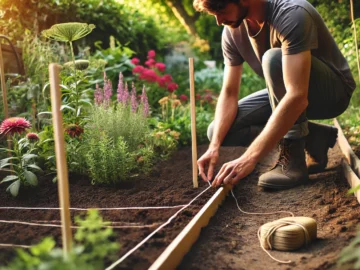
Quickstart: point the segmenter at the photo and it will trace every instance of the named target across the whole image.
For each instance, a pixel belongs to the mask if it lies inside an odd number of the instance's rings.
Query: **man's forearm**
[[[238,103],[237,96],[228,94],[223,90],[220,95],[218,101],[216,108],[213,134],[212,139],[210,143],[210,148],[219,148],[221,145],[235,118],[237,113],[238,107]]]
[[[259,135],[249,147],[245,154],[249,155],[251,159],[255,160],[257,162],[265,155],[272,150],[275,145],[288,131],[294,124],[303,111],[305,110],[308,104],[307,97],[303,95],[296,95],[286,94],[273,113],[261,134]]]

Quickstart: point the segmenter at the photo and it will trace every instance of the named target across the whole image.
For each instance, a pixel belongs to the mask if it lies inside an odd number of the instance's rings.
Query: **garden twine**
[[[289,251],[297,249],[304,245],[308,245],[311,241],[316,239],[317,231],[317,225],[314,219],[306,217],[295,217],[293,213],[288,211],[279,211],[263,213],[259,212],[247,212],[241,209],[235,196],[232,189],[231,191],[232,195],[240,212],[250,215],[266,215],[282,213],[286,213],[291,215],[291,217],[282,218],[265,224],[260,227],[257,233],[261,248],[267,253],[270,258],[280,263],[288,264],[292,262],[291,260],[285,261],[277,259],[270,254],[266,249],[273,249],[283,251]]]

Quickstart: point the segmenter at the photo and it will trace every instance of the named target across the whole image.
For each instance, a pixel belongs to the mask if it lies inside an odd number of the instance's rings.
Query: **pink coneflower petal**
[[[26,129],[31,127],[31,124],[25,118],[19,117],[12,117],[6,119],[1,123],[0,130],[0,134],[7,135],[21,134],[22,133],[26,131]]]

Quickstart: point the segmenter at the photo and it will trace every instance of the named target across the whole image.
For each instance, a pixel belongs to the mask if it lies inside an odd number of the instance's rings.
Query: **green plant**
[[[30,248],[28,252],[21,249],[17,249],[17,256],[7,267],[0,267],[1,270],[35,270],[39,269],[46,270],[61,270],[66,269],[93,270],[104,269],[104,262],[105,258],[111,259],[120,248],[120,244],[110,241],[113,236],[113,232],[111,228],[103,228],[111,224],[108,222],[104,222],[97,210],[89,210],[85,218],[75,217],[75,222],[79,227],[75,234],[75,240],[71,251],[66,259],[64,259],[63,252],[61,248],[55,248],[55,242],[53,238],[49,237],[44,238],[40,243]]]
[[[345,247],[341,252],[338,259],[337,264],[338,269],[360,269],[360,251],[359,247],[360,243],[360,231],[359,229],[357,235],[352,241],[349,246]]]
[[[24,133],[27,128],[30,128],[30,123],[24,118],[15,117],[13,118],[8,118],[3,121],[0,127],[0,134],[10,136],[12,144],[12,149],[6,148],[0,148],[0,151],[9,153],[9,157],[5,158],[0,161],[0,168],[9,168],[9,170],[12,174],[5,177],[0,183],[12,182],[7,189],[14,197],[18,195],[21,184],[25,185],[36,186],[38,185],[38,180],[36,174],[34,174],[32,170],[39,171],[43,170],[36,164],[35,159],[39,156],[35,154],[36,148],[36,144],[39,139],[38,135],[34,133],[28,133],[27,138],[21,138],[21,134]]]
[[[72,57],[73,65],[72,65],[74,73],[72,79],[72,75],[67,77],[66,82],[71,86],[69,87],[63,86],[63,95],[66,95],[68,97],[69,101],[74,103],[73,107],[68,106],[74,111],[76,120],[78,120],[81,111],[82,103],[86,102],[82,97],[85,91],[78,91],[78,87],[79,81],[76,72],[77,71],[76,67],[74,51],[73,46],[73,41],[80,39],[84,37],[90,33],[95,27],[95,25],[91,24],[73,22],[69,23],[55,24],[49,29],[42,31],[43,36],[47,37],[47,38],[69,43]],[[73,101],[70,99],[74,99]]]

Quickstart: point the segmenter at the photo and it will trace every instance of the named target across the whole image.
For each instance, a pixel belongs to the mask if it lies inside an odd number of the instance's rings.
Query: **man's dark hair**
[[[232,3],[239,3],[239,0],[194,0],[193,5],[195,9],[196,10],[200,12],[204,12],[202,11],[215,13],[219,11],[220,11],[225,8],[227,4]]]

